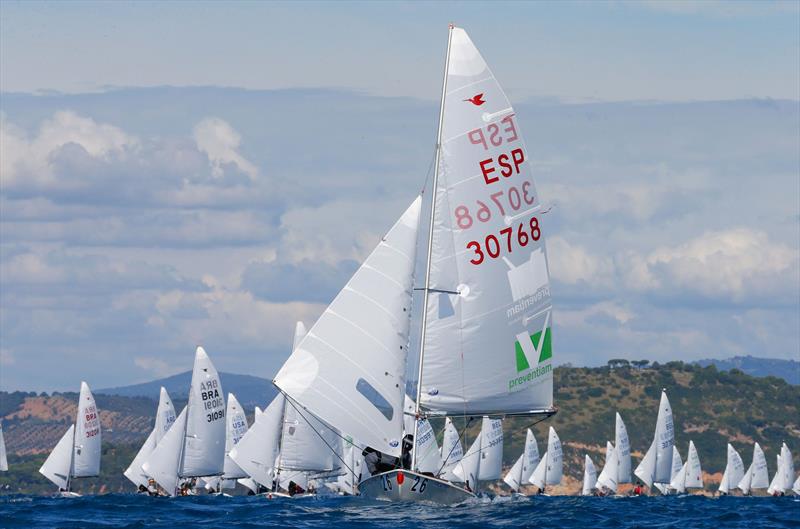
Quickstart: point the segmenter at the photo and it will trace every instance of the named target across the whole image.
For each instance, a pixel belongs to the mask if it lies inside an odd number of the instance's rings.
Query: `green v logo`
[[[534,365],[544,361],[552,357],[551,340],[551,331],[549,327],[543,331],[530,335],[526,332],[521,333],[516,336],[517,339],[515,343],[516,367],[518,373],[531,369],[531,364],[530,359],[537,359]]]

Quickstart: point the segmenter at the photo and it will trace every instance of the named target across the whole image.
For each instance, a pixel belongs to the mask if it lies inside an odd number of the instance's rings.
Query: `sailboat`
[[[155,424],[153,429],[135,457],[128,468],[124,471],[124,475],[138,487],[140,492],[147,492],[150,485],[149,481],[152,478],[143,471],[142,466],[152,452],[161,441],[174,422],[176,418],[174,407],[166,389],[161,387],[155,420]]]
[[[618,484],[617,476],[618,474],[618,457],[617,452],[613,444],[609,441],[607,441],[605,464],[601,472],[596,481],[596,487],[604,493],[603,495],[617,492]]]
[[[504,481],[515,493],[519,492],[522,485],[527,483],[532,473],[539,462],[539,454],[536,440],[532,431],[528,429],[526,435],[525,445],[522,453],[505,476]]]
[[[782,443],[781,454],[783,469],[783,482],[782,487],[784,493],[792,488],[792,481],[794,477],[794,465],[792,455],[788,447],[785,443]]]
[[[662,390],[654,436],[653,440],[646,454],[633,473],[649,487],[655,484],[666,485],[670,483],[672,475],[674,439],[674,428],[671,407],[665,390]]]
[[[800,495],[800,476],[798,476],[796,480],[794,482],[792,486],[792,490],[796,495]]]
[[[777,466],[776,471],[767,489],[767,494],[771,496],[779,496],[784,494],[784,477],[782,454],[776,454],[776,460]]]
[[[736,488],[744,474],[744,466],[741,457],[737,451],[733,448],[731,444],[727,444],[727,463],[718,489],[721,494],[726,495]]]
[[[222,494],[222,489],[231,489],[235,488],[237,480],[248,478],[248,474],[230,457],[230,452],[248,430],[248,426],[245,412],[233,393],[229,393],[226,411],[226,433],[225,456],[222,475],[205,479],[207,490]]]
[[[546,494],[546,487],[549,485],[557,485],[561,482],[563,471],[563,457],[561,443],[554,428],[550,426],[549,430],[547,450],[543,456],[529,479],[529,483],[535,485],[539,490],[538,494]]]
[[[229,457],[241,468],[259,485],[269,490],[273,490],[273,483],[275,479],[275,470],[282,431],[285,402],[284,394],[279,393],[261,414],[256,415],[253,424],[229,453]]]
[[[755,442],[751,464],[737,485],[744,495],[750,495],[754,489],[760,489],[767,488],[769,484],[768,472],[766,459],[763,451],[758,442]]]
[[[196,349],[188,402],[164,436],[142,465],[143,472],[152,478],[171,496],[190,494],[193,482],[198,478],[222,475],[224,470],[226,430],[225,417],[226,413],[222,386],[216,369],[204,349],[198,345]]]
[[[348,442],[344,452],[344,460],[346,463],[347,469],[346,473],[340,476],[332,483],[328,484],[329,488],[338,493],[344,495],[358,495],[358,486],[361,480],[366,467],[362,453],[362,448],[351,442]]]
[[[7,459],[6,448],[3,433],[2,425],[2,421],[0,421],[0,471],[8,471],[8,464]]]
[[[72,482],[74,478],[94,477],[98,476],[100,471],[101,447],[101,429],[99,415],[94,398],[86,382],[81,383],[76,422],[71,425],[62,437],[38,471],[59,487],[59,495],[65,497],[76,497],[80,495],[71,491]]]
[[[593,495],[593,490],[596,486],[597,478],[597,472],[594,464],[588,453],[585,456],[585,464],[582,489],[581,495],[585,496],[589,496]]]
[[[451,482],[418,472],[418,436],[421,420],[433,417],[499,417],[513,415],[552,415],[551,305],[547,265],[539,203],[516,116],[500,86],[464,30],[451,25],[448,40],[433,182],[417,379],[416,420],[410,468],[389,470],[367,478],[359,487],[363,496],[393,500],[420,500],[451,504],[470,498],[473,493]],[[393,228],[323,315],[273,381],[291,399],[316,416],[368,446],[391,457],[400,458],[403,407],[413,272],[420,207],[419,198],[406,214],[402,236]],[[507,354],[498,358],[498,347]]]
[[[481,429],[478,435],[453,471],[457,477],[457,481],[465,483],[465,487],[472,492],[477,492],[480,481],[492,481],[500,478],[502,468],[503,436],[502,421],[498,419],[493,419],[483,416]],[[418,460],[418,471],[425,472],[420,465]],[[418,453],[421,450],[417,446]]]
[[[680,471],[683,465],[680,454],[675,446],[673,444],[672,453],[673,451],[672,460],[672,465],[670,475],[670,479],[668,483],[654,483],[653,486],[659,490],[664,495],[669,495],[672,491],[670,484],[676,477]]]
[[[670,483],[670,488],[680,494],[686,493],[687,489],[692,488],[703,488],[702,471],[698,453],[692,440],[690,440],[689,445],[687,459],[678,472],[673,478]]]

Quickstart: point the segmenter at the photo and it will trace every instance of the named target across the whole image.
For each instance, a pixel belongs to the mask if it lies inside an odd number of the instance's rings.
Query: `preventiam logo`
[[[509,392],[521,390],[527,384],[538,379],[544,375],[552,372],[552,364],[541,365],[552,358],[551,337],[551,329],[547,327],[542,331],[531,335],[526,332],[521,333],[516,336],[515,346],[515,355],[516,369],[518,376],[508,381]]]

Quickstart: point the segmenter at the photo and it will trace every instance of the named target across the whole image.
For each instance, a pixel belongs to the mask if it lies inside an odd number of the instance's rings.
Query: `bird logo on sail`
[[[483,100],[484,93],[480,93],[470,98],[464,99],[463,101],[472,103],[476,106],[481,106],[487,101]]]

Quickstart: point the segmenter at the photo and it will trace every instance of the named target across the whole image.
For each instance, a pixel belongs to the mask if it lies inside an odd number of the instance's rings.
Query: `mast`
[[[431,207],[427,255],[422,314],[422,323],[420,337],[418,374],[415,404],[414,438],[413,437],[411,470],[416,469],[417,449],[418,418],[420,413],[421,383],[423,369],[424,347],[427,324],[426,316],[429,292],[429,286],[431,264],[434,223],[441,151],[442,125],[444,114],[445,102],[452,36],[454,26],[451,22],[448,27],[448,39],[443,78],[437,136],[434,175],[431,190]]]

